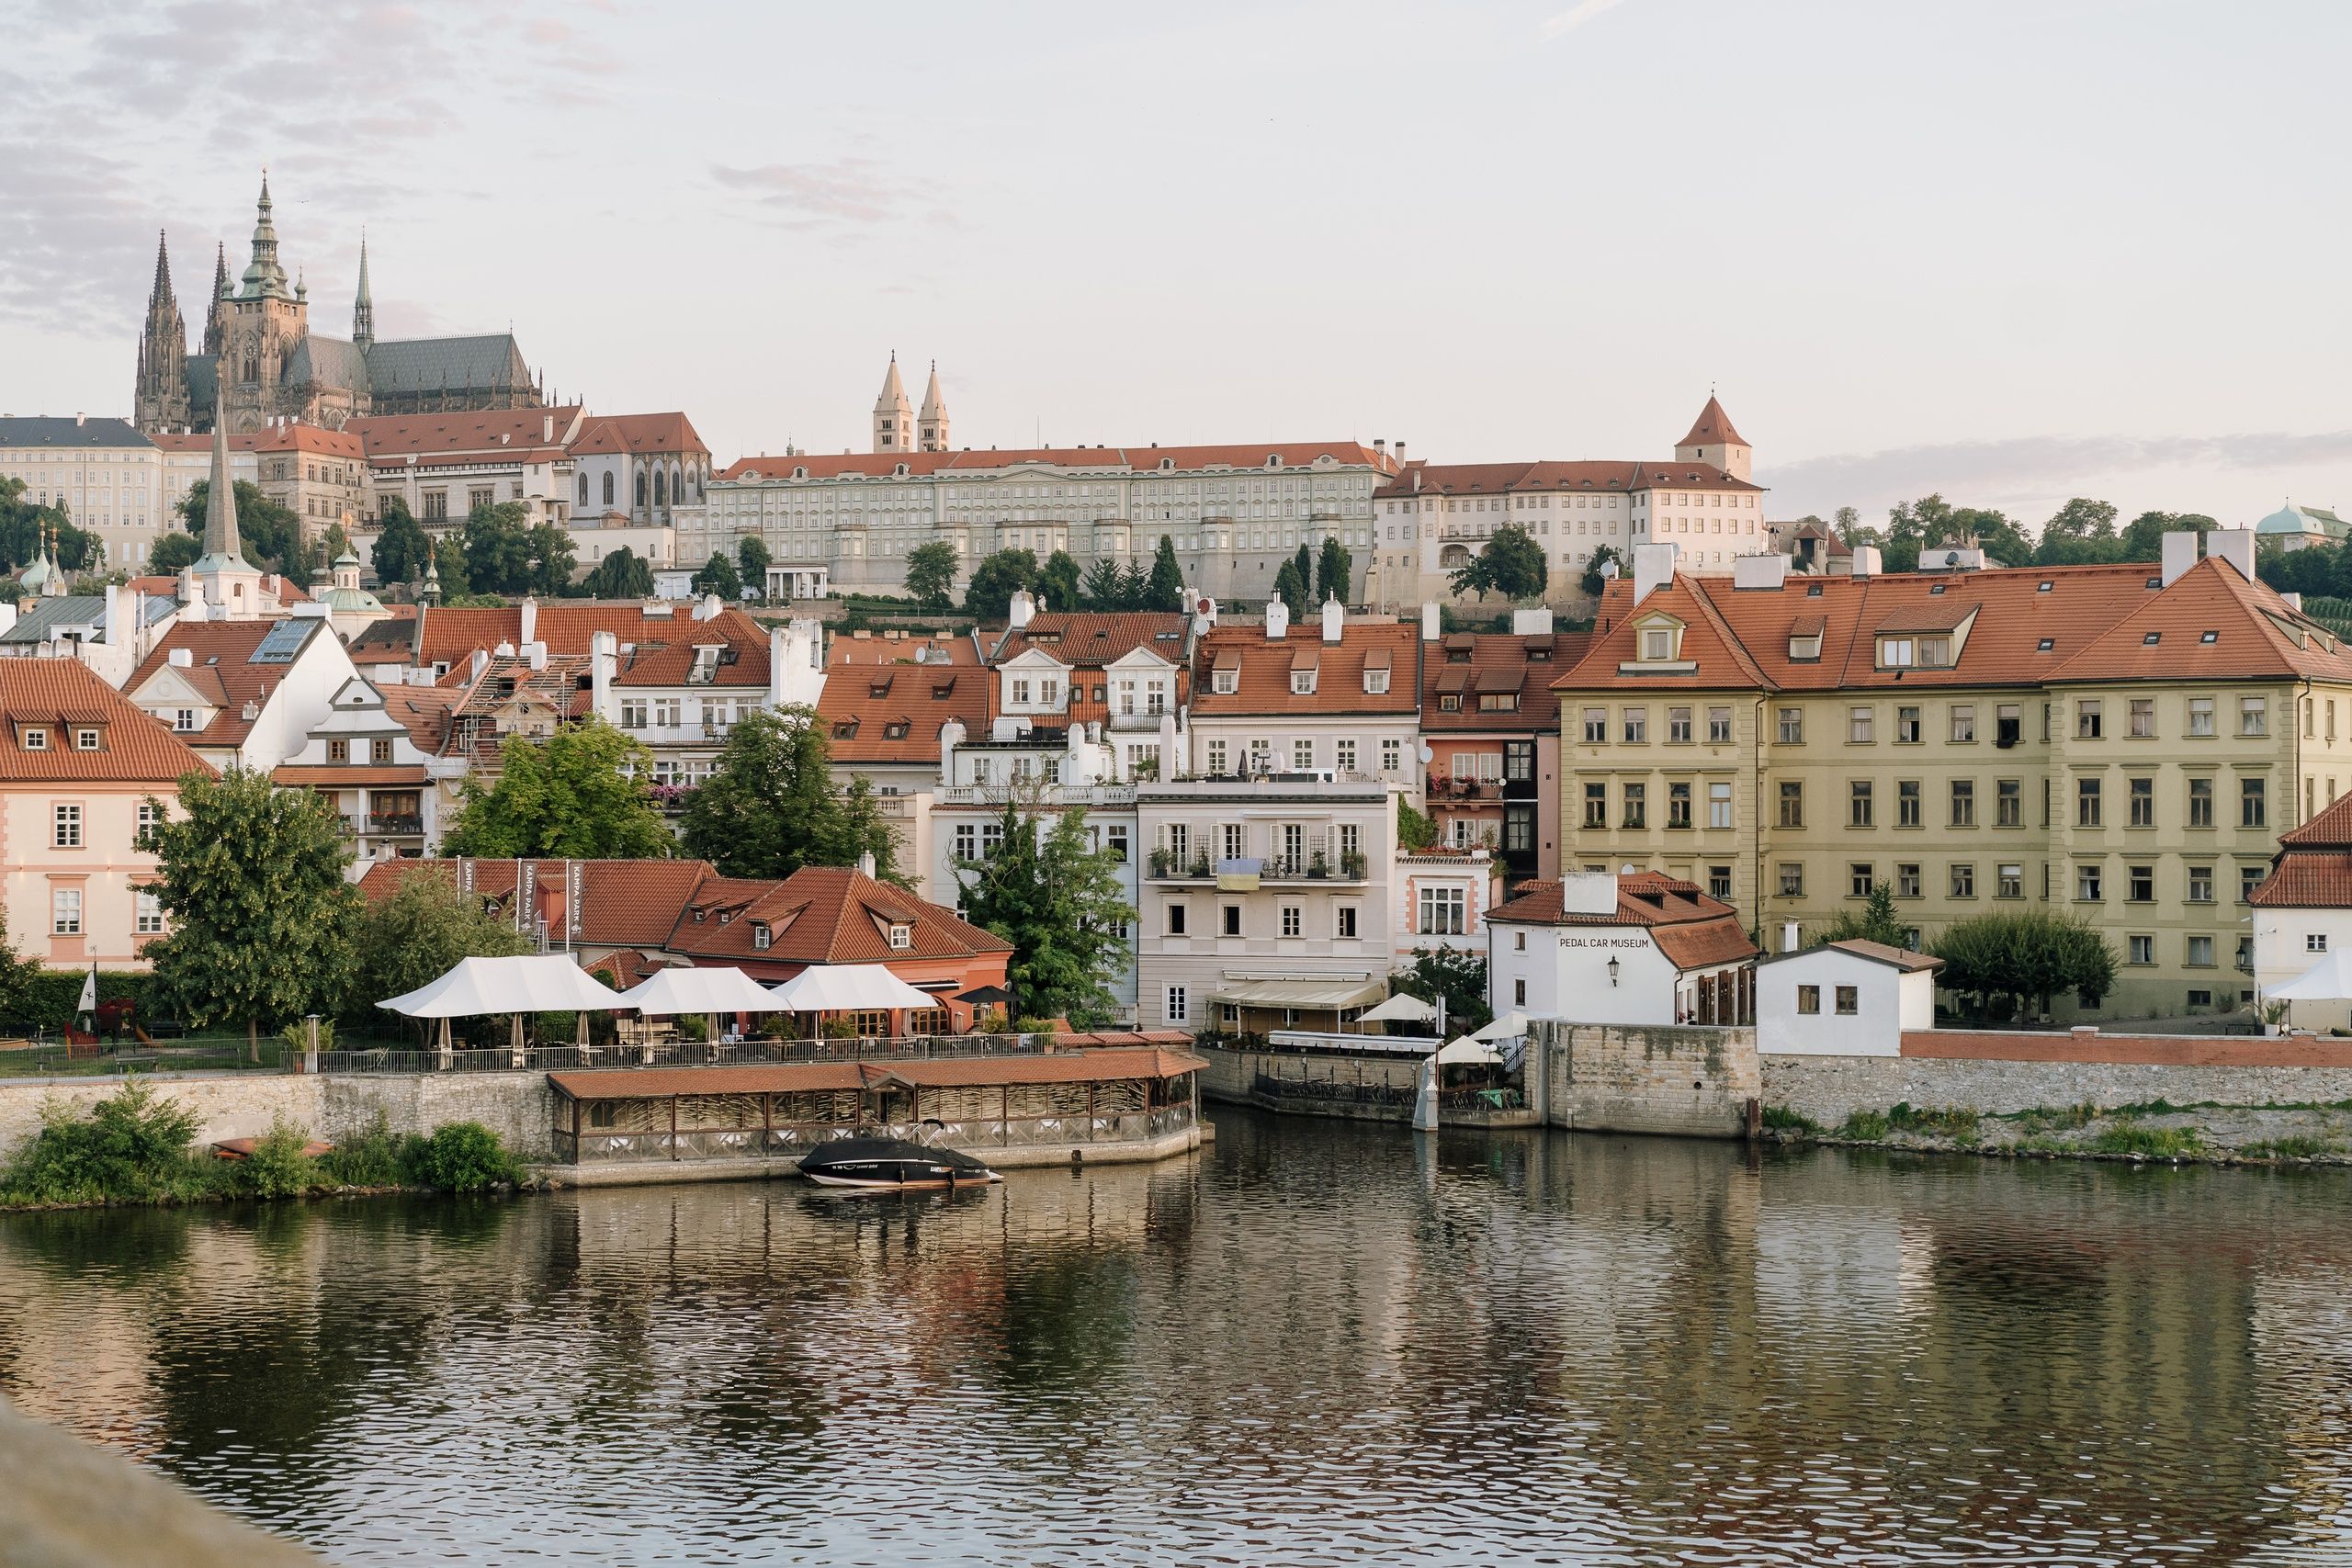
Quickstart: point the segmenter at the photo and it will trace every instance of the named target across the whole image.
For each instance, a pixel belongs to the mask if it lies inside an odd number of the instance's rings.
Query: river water
[[[1016,1172],[1001,1187],[945,1198],[823,1196],[792,1182],[618,1190],[494,1201],[352,1201],[240,1209],[16,1216],[0,1223],[0,1387],[26,1411],[136,1455],[228,1508],[313,1545],[336,1562],[1311,1563],[2200,1563],[2352,1562],[2352,1177],[1817,1153],[1755,1157],[1734,1145],[1556,1134],[1447,1134],[1225,1113],[1212,1148],[1162,1167]]]

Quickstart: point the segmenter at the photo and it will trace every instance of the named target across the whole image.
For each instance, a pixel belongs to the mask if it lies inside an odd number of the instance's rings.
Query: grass
[[[1819,1123],[1811,1118],[1786,1107],[1777,1106],[1763,1107],[1761,1114],[1762,1125],[1767,1129],[1809,1134],[1818,1134],[1821,1130]]]
[[[2203,1141],[2194,1128],[2152,1128],[2126,1120],[2100,1131],[2088,1145],[2092,1151],[2103,1154],[2159,1158],[2177,1158],[2196,1156],[2204,1152]]]
[[[2291,1135],[2250,1143],[2237,1151],[2243,1157],[2258,1160],[2309,1160],[2341,1152],[2343,1145],[2334,1141],[2311,1136]]]
[[[1961,1143],[1973,1143],[1979,1135],[1980,1113],[1970,1108],[1924,1109],[1900,1103],[1888,1111],[1886,1120],[1894,1130],[1943,1137]]]
[[[1858,1111],[1851,1113],[1838,1130],[1838,1135],[1843,1138],[1869,1142],[1883,1140],[1890,1130],[1890,1122],[1885,1114],[1878,1111]]]

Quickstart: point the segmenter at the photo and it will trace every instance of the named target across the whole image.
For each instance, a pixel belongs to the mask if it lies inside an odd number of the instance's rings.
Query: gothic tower
[[[943,452],[949,449],[950,421],[941,392],[935,360],[932,364],[926,396],[920,413],[920,447],[924,452]]]
[[[354,307],[352,341],[364,353],[374,342],[372,302],[369,282],[365,232],[363,229],[360,244],[357,283]]]
[[[902,453],[916,450],[916,433],[913,407],[903,389],[893,351],[886,380],[874,409],[872,450],[876,453]]]
[[[208,299],[202,353],[208,355],[217,355],[220,352],[224,316],[220,301],[231,294],[232,287],[225,259],[225,244],[216,244],[216,271],[212,288]]]
[[[1689,433],[1676,447],[1677,461],[1713,464],[1734,479],[1748,480],[1752,471],[1752,449],[1736,430],[1713,392]]]
[[[192,413],[186,375],[187,346],[186,328],[172,285],[165,241],[160,232],[156,269],[140,347],[134,400],[135,423],[144,433],[189,428]]]
[[[253,257],[234,292],[215,302],[216,318],[220,323],[216,409],[224,410],[233,433],[258,431],[279,408],[287,362],[308,334],[306,290],[292,287],[278,256],[278,242],[272,219],[273,207],[265,173],[257,205],[257,217],[252,243]]]

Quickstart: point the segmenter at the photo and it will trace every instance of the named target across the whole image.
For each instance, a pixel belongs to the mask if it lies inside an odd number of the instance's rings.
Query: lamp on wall
[[[1612,987],[1616,987],[1619,981],[1620,964],[1620,960],[1612,956],[1607,963],[1607,968]]]

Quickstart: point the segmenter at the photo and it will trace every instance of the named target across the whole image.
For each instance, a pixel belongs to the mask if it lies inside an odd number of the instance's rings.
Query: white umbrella
[[[1433,1004],[1405,993],[1398,992],[1357,1016],[1360,1021],[1430,1022],[1437,1018],[1437,1009]]]
[[[1457,1038],[1434,1053],[1432,1060],[1438,1065],[1498,1064],[1502,1059],[1499,1051],[1491,1043],[1465,1035]]]
[[[2347,966],[2346,960],[2352,957],[2352,952],[2330,953],[2301,975],[2291,980],[2265,988],[2265,999],[2291,1000],[2352,1000],[2352,966]]]
[[[1483,1041],[1498,1042],[1522,1038],[1528,1031],[1529,1021],[1522,1012],[1514,1010],[1493,1021],[1489,1024],[1476,1032],[1473,1038]]]
[[[757,1013],[779,1010],[771,991],[735,967],[675,967],[659,969],[633,988],[616,995],[610,1005],[631,1008],[649,1017],[686,1014]]]
[[[607,1010],[623,1005],[615,992],[582,970],[572,959],[560,953],[516,956],[464,958],[441,977],[412,992],[379,1002],[379,1006],[415,1018],[458,1018],[489,1014]]]
[[[880,964],[865,964],[812,965],[766,992],[770,1010],[813,1012],[856,1010],[925,1010],[941,1006],[939,999],[908,984]]]

